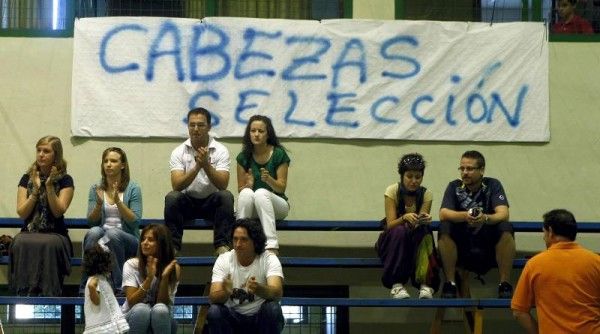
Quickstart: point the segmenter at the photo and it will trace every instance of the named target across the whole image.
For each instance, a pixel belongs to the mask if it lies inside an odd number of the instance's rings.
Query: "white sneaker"
[[[402,284],[398,283],[394,284],[390,292],[391,297],[395,299],[406,299],[410,298],[410,296],[406,289]]]
[[[434,290],[430,287],[426,285],[422,284],[420,288],[419,295],[419,299],[432,299]]]

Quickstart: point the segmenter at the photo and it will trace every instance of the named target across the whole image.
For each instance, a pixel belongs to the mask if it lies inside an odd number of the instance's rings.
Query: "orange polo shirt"
[[[589,333],[600,334],[600,255],[583,248],[574,242],[559,242],[551,245],[548,249],[536,255],[528,261],[518,281],[511,303],[511,309],[523,312],[529,312],[532,307],[536,307],[539,329],[539,333],[558,333],[562,334],[571,333]]]

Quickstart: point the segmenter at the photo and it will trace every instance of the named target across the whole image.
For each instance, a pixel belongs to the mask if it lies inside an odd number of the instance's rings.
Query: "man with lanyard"
[[[461,156],[459,171],[462,179],[450,182],[445,192],[439,214],[440,222],[438,246],[446,279],[442,291],[442,298],[457,298],[456,267],[462,268],[460,279],[467,280],[467,271],[473,271],[480,275],[484,274],[492,267],[497,264],[499,269],[500,281],[498,288],[498,298],[511,298],[513,289],[509,281],[512,269],[512,263],[516,253],[512,226],[509,222],[509,207],[505,192],[499,180],[492,178],[484,177],[485,165],[485,159],[479,151],[467,151]]]
[[[208,219],[214,223],[214,236],[213,240],[216,256],[229,250],[228,236],[234,219],[233,214],[234,196],[226,189],[229,181],[230,158],[228,149],[208,134],[211,128],[211,116],[207,109],[201,108],[196,108],[189,111],[187,116],[188,124],[189,139],[174,149],[171,155],[170,162],[172,191],[167,194],[165,198],[164,220],[173,237],[173,243],[177,251],[181,250],[184,222],[191,219],[199,218]]]

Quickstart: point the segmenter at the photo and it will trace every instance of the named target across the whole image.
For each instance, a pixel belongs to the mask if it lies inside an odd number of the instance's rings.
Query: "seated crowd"
[[[287,217],[290,207],[285,193],[290,159],[278,139],[270,119],[259,115],[251,117],[244,132],[242,150],[237,157],[238,204],[234,215],[234,197],[227,189],[230,173],[230,157],[227,148],[210,136],[211,116],[205,108],[194,108],[187,114],[189,138],[173,150],[170,160],[172,191],[165,196],[164,224],[150,224],[140,232],[139,225],[142,215],[142,195],[140,186],[130,178],[129,163],[125,151],[115,147],[108,148],[102,153],[100,181],[89,188],[88,217],[90,228],[83,241],[84,267],[79,293],[85,296],[86,333],[175,333],[177,327],[172,315],[172,307],[182,271],[175,256],[181,249],[185,221],[202,218],[212,221],[214,228],[213,244],[217,258],[213,268],[209,299],[208,326],[210,333],[280,333],[284,324],[279,300],[282,296],[283,275],[276,232],[276,221]],[[467,151],[461,157],[459,167],[460,178],[449,183],[442,199],[437,249],[430,225],[433,193],[422,185],[426,162],[420,153],[405,154],[398,163],[399,181],[387,187],[384,194],[385,218],[375,248],[383,264],[382,282],[393,298],[410,298],[407,286],[409,279],[418,290],[418,298],[431,299],[441,284],[439,270],[443,269],[445,279],[441,293],[442,298],[469,297],[467,282],[469,271],[481,276],[497,265],[499,271],[498,298],[512,298],[513,290],[510,280],[515,250],[514,232],[509,221],[509,205],[501,181],[485,176],[485,159],[479,151]],[[9,284],[18,295],[61,296],[64,277],[70,274],[70,261],[74,252],[63,217],[73,198],[74,182],[67,172],[60,138],[45,136],[36,143],[36,160],[19,181],[17,196],[17,214],[25,221],[10,250]],[[529,314],[530,307],[537,306],[540,329],[551,328],[554,309],[548,305],[558,292],[544,291],[539,284],[547,284],[552,288],[558,282],[576,286],[572,289],[561,286],[570,315],[561,313],[566,332],[575,327],[578,333],[600,331],[600,256],[583,249],[575,243],[576,224],[573,215],[564,210],[544,215],[544,236],[548,249],[529,261],[517,285],[512,307],[519,322],[532,333],[537,333],[537,323]],[[546,270],[550,261],[567,257],[577,255],[578,261],[564,261],[560,264],[569,270]],[[124,296],[126,301],[120,308],[114,296]]]

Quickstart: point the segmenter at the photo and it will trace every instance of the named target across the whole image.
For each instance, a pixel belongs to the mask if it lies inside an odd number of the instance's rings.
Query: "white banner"
[[[101,137],[187,137],[185,119],[188,109],[199,106],[207,108],[213,116],[212,133],[219,137],[241,137],[249,116],[263,113],[272,119],[278,135],[285,137],[315,137],[480,141],[549,141],[548,42],[543,24],[523,22],[490,24],[486,23],[414,21],[330,20],[321,21],[227,18],[185,19],[109,17],[78,19],[75,26],[72,91],[72,132],[74,136]]]

